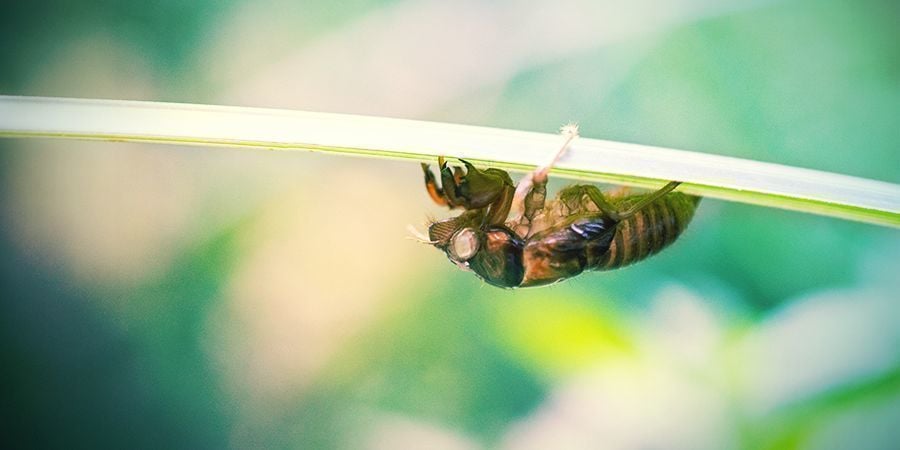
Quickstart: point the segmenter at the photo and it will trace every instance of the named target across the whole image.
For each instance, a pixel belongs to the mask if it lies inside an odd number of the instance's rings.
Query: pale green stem
[[[562,143],[559,135],[429,122],[349,115],[253,108],[129,101],[0,96],[0,137],[44,137],[238,147],[283,150],[306,150],[382,158],[433,161],[440,155],[465,158],[483,164],[517,170],[529,170],[542,162]],[[575,142],[553,170],[554,176],[658,188],[671,179],[684,182],[679,189],[693,194],[772,207],[789,209],[900,228],[900,185],[818,171],[728,157],[581,137]]]

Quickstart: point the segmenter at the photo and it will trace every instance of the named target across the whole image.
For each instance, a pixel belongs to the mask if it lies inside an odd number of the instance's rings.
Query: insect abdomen
[[[607,270],[623,267],[646,258],[658,252],[676,240],[691,220],[701,198],[678,192],[672,192],[643,208],[632,216],[618,223],[614,237],[607,252],[591,268],[595,270]],[[643,196],[624,197],[616,204],[619,210],[627,210],[629,206],[640,200]]]

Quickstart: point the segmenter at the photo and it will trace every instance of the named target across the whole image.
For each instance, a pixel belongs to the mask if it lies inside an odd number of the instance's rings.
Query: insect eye
[[[452,237],[450,243],[449,250],[454,259],[461,261],[467,261],[475,255],[479,249],[479,245],[480,245],[477,233],[471,228],[463,228],[455,233]]]

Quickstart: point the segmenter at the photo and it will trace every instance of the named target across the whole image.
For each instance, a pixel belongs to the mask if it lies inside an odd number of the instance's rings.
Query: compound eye
[[[451,254],[455,259],[463,262],[469,260],[476,254],[479,249],[479,241],[478,236],[474,229],[470,228],[463,228],[455,233],[451,238],[449,249]]]

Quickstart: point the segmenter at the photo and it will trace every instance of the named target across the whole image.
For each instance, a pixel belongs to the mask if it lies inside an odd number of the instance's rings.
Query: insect
[[[447,257],[462,269],[471,271],[490,285],[505,288],[528,287],[546,285],[579,275],[586,270],[609,270],[629,265],[655,254],[676,240],[691,220],[701,198],[673,191],[680,183],[673,181],[653,193],[632,195],[622,192],[604,194],[597,186],[581,184],[566,187],[552,200],[546,200],[548,172],[577,135],[577,128],[563,129],[567,139],[552,161],[528,174],[516,186],[507,172],[494,168],[480,170],[464,159],[458,159],[466,168],[448,166],[444,157],[438,158],[439,185],[428,164],[422,164],[427,192],[437,204],[464,211],[457,216],[429,224],[427,239],[421,235],[422,240],[445,252]]]

